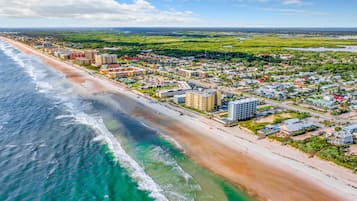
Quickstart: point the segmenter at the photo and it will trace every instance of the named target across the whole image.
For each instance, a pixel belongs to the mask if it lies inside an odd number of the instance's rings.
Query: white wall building
[[[256,115],[256,107],[257,109],[258,100],[253,98],[246,98],[248,99],[243,99],[235,101],[231,101],[228,106],[228,120],[233,122],[237,121],[250,119]]]
[[[174,97],[176,95],[181,95],[185,94],[187,90],[185,89],[173,89],[171,90],[161,90],[157,92],[156,93],[157,96],[161,98],[165,98]]]
[[[344,131],[339,131],[341,132],[337,132],[332,135],[330,139],[330,143],[336,145],[341,145],[352,144],[353,142],[353,135],[351,133]]]
[[[178,104],[185,103],[186,99],[186,95],[184,94],[182,95],[175,95],[174,98],[173,97],[175,103]]]

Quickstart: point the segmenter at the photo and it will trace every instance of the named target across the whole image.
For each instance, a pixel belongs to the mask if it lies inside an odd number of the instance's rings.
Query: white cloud
[[[121,3],[114,0],[18,0],[10,2],[7,0],[0,0],[0,18],[23,18],[46,19],[61,19],[81,21],[85,24],[90,24],[101,23],[100,26],[129,26],[143,26],[162,25],[173,24],[177,25],[190,23],[200,21],[191,11],[183,11],[169,10],[165,11],[159,10],[146,0],[134,0],[130,3]]]
[[[300,4],[303,2],[299,0],[285,0],[281,2],[285,5],[295,5]]]
[[[310,2],[306,2],[303,0],[256,0],[256,1],[264,3],[271,2],[269,3],[273,2],[289,6],[290,5],[292,6],[297,5],[295,6],[301,5],[299,6],[304,5],[312,5],[312,3]]]
[[[294,9],[288,9],[272,8],[265,8],[262,10],[270,12],[277,12],[291,14],[296,14],[307,15],[311,15],[324,16],[329,14],[325,12],[313,11],[308,10]]]
[[[283,0],[282,3],[282,4],[286,5],[290,5],[305,6],[310,6],[314,4],[313,2],[307,2],[300,0]]]

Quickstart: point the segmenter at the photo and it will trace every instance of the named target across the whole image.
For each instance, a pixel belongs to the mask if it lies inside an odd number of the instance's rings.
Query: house
[[[280,129],[279,125],[267,125],[265,128],[258,131],[258,134],[265,135],[271,135],[279,132],[280,130]]]
[[[336,99],[331,95],[327,95],[323,97],[323,100],[331,103],[332,102]]]
[[[323,100],[323,99],[307,98],[306,101],[311,104],[318,107],[327,108],[332,108],[334,107],[334,103],[331,101]]]
[[[336,100],[340,102],[344,102],[345,100],[345,98],[339,95],[335,95]]]
[[[281,132],[282,132],[290,136],[292,136],[302,134],[305,132],[311,131],[315,129],[317,127],[310,122],[297,119],[290,119],[283,122],[280,127]]]
[[[284,100],[287,98],[287,92],[285,91],[281,91],[276,88],[278,87],[272,86],[265,86],[256,90],[255,93],[260,96],[271,99]]]
[[[342,130],[343,131],[333,133],[332,136],[328,136],[329,138],[329,142],[332,144],[337,145],[341,145],[352,144],[353,142],[353,138],[352,134],[346,131]]]
[[[356,132],[357,130],[357,124],[353,124],[342,128],[342,130],[352,134]]]
[[[173,97],[177,95],[184,95],[186,93],[187,89],[174,89],[170,90],[161,90],[157,92],[156,93],[157,96],[161,98],[166,98]]]
[[[132,57],[124,56],[123,59],[127,61],[138,62],[140,61],[140,58],[136,57]]]
[[[283,54],[279,55],[280,59],[283,60],[288,60],[292,58],[292,55],[288,54]]]
[[[255,84],[259,84],[259,81],[250,79],[244,79],[240,81],[238,85],[237,83],[237,87],[243,86],[244,87]]]
[[[183,69],[179,69],[178,73],[179,75],[187,78],[198,77],[199,77],[199,71],[191,70]]]

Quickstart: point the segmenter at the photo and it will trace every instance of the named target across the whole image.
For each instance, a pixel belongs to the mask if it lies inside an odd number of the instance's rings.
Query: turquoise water
[[[160,134],[146,125],[131,118],[120,110],[94,98],[83,98],[74,93],[73,86],[65,80],[65,76],[43,65],[38,58],[26,55],[17,50],[7,43],[0,41],[0,170],[0,200],[121,200],[125,201],[160,200],[250,200],[247,196],[236,188],[193,163],[178,149],[171,144]],[[101,95],[105,100],[111,96]]]

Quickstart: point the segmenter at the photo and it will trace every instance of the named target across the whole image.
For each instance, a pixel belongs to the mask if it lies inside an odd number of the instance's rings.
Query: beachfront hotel
[[[117,63],[117,57],[118,59],[117,55],[113,54],[103,54],[99,55],[95,55],[95,64],[96,66],[100,66],[109,64],[113,64]]]
[[[256,115],[256,110],[258,102],[258,100],[253,98],[248,98],[239,100],[233,101],[231,101],[228,106],[228,120],[232,122],[233,122],[250,119]]]
[[[85,58],[90,60],[92,64],[93,63],[95,62],[95,57],[98,53],[98,51],[96,50],[85,50],[84,52]]]
[[[220,107],[221,103],[221,94],[219,91],[215,90],[205,90],[201,91],[195,90],[191,90],[186,92],[186,107],[189,107],[204,112],[212,112],[219,107]]]

